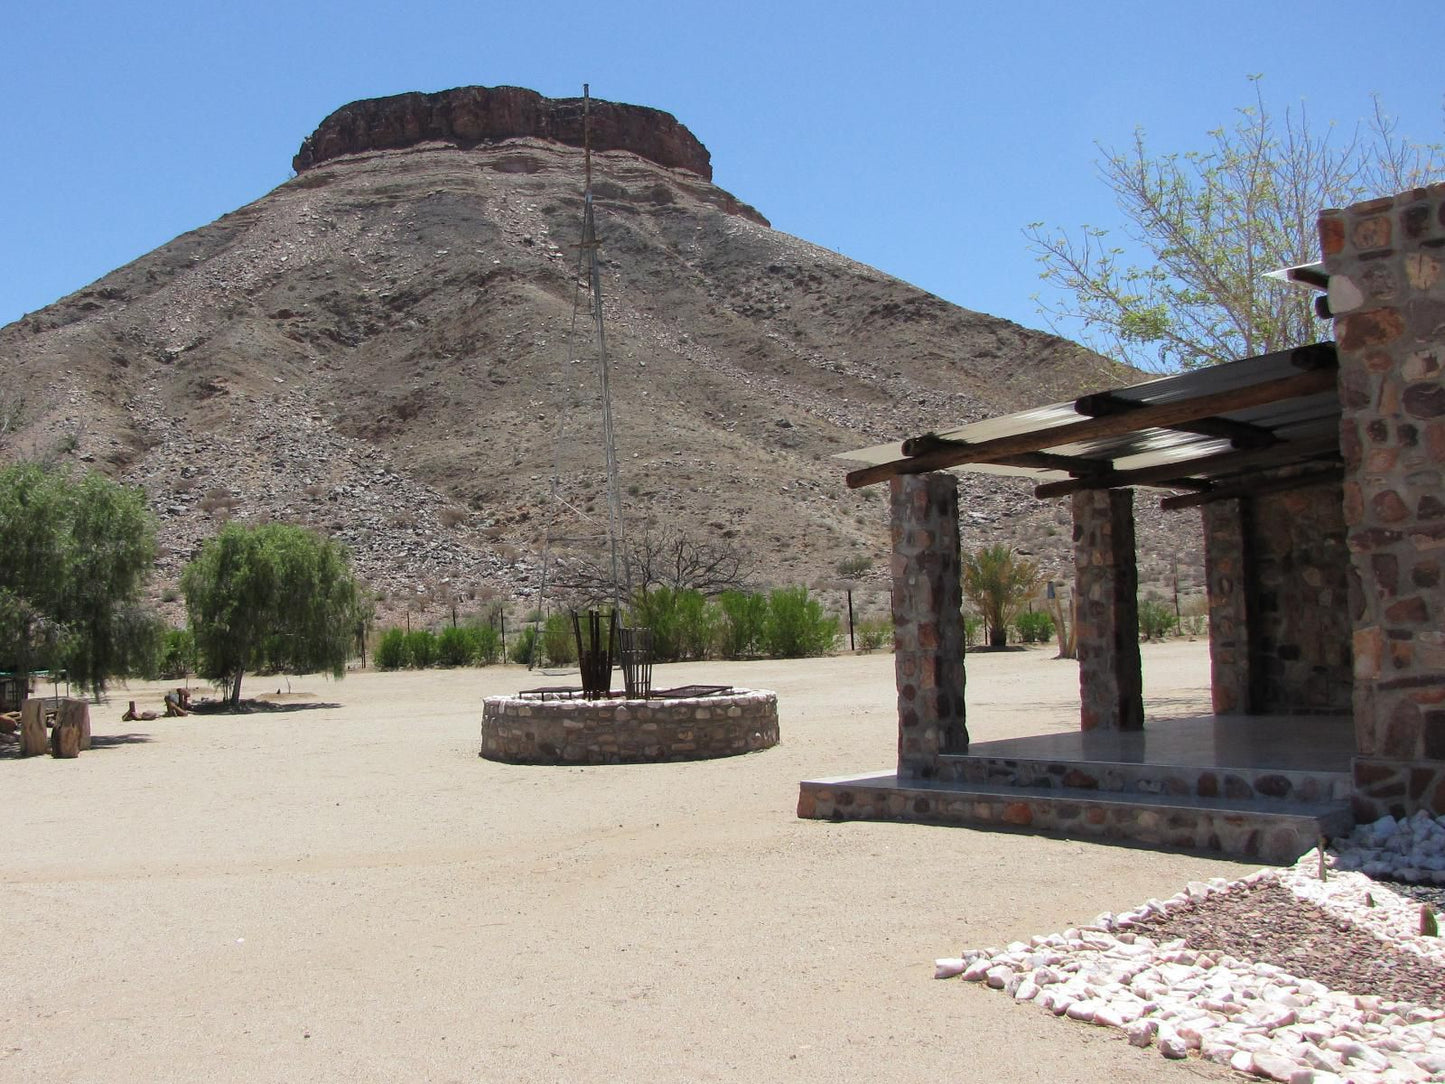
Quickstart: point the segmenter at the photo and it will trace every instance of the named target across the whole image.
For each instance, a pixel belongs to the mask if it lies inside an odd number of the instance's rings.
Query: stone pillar
[[[1216,714],[1244,714],[1249,712],[1252,675],[1252,657],[1249,641],[1248,589],[1250,580],[1244,518],[1245,508],[1242,500],[1230,499],[1203,506],[1205,562],[1209,609],[1212,705]]]
[[[1445,247],[1445,185],[1437,185],[1320,214],[1319,227],[1340,362],[1341,448],[1346,470],[1343,502],[1352,574],[1361,589],[1352,591],[1357,792],[1366,802],[1363,813],[1424,807],[1445,813],[1445,527]]]
[[[934,473],[894,477],[889,483],[892,550],[892,610],[898,707],[899,745],[898,775],[901,780],[935,778],[939,753],[966,753],[968,746],[964,698],[965,678],[957,481],[951,474]]]
[[[1137,580],[1132,489],[1079,491],[1072,496],[1076,568],[1077,638],[1081,692],[1081,726],[1083,730],[1103,729],[1136,730],[1143,727],[1142,678],[1138,639]]]

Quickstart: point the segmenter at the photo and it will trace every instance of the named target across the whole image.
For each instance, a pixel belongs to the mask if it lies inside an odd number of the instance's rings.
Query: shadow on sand
[[[333,710],[342,707],[339,703],[317,702],[274,703],[266,700],[244,699],[234,707],[225,702],[200,702],[192,704],[191,715],[231,715],[261,713],[281,713],[316,710]]]

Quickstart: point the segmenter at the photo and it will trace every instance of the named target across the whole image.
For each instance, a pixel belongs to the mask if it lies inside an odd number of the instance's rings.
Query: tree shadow
[[[147,733],[108,734],[102,735],[93,733],[91,739],[91,749],[101,749],[136,744],[150,743],[154,740],[153,736]]]
[[[192,705],[191,715],[240,715],[258,713],[284,713],[317,710],[332,710],[341,708],[342,704],[329,702],[273,703],[268,701],[247,699],[234,706],[224,702],[200,702]]]

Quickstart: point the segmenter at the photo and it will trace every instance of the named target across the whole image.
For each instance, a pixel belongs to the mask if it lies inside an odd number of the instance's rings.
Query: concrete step
[[[1115,761],[1088,761],[969,754],[940,757],[939,778],[958,784],[982,784],[1083,790],[1144,796],[1219,798],[1233,802],[1251,800],[1290,804],[1344,801],[1352,794],[1352,780],[1349,771],[1295,770],[1253,766],[1229,767]]]
[[[1116,793],[1078,787],[1030,786],[898,780],[893,772],[880,772],[867,775],[801,782],[798,815],[804,818],[835,820],[873,820],[1023,830],[1079,838],[1101,839],[1213,852],[1278,864],[1290,863],[1315,845],[1320,835],[1331,837],[1347,832],[1354,824],[1348,801],[1286,802],[1280,800]]]

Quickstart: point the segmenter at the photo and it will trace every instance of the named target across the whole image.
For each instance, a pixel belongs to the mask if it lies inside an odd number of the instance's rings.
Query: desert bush
[[[437,654],[437,638],[430,630],[415,630],[405,635],[406,665],[416,669],[425,669],[435,665]]]
[[[1181,631],[1192,637],[1205,636],[1209,631],[1208,597],[1203,595],[1191,595],[1184,601],[1182,614]]]
[[[388,628],[379,638],[373,652],[373,662],[378,669],[387,670],[401,669],[407,665],[408,659],[406,644],[406,632],[400,628]]]
[[[676,645],[679,659],[704,659],[713,655],[719,622],[718,608],[710,604],[699,590],[683,590],[676,592],[675,615]]]
[[[1024,643],[1048,643],[1054,638],[1054,620],[1046,611],[1024,611],[1015,618],[1015,626],[1020,640]]]
[[[159,677],[169,680],[182,679],[194,671],[197,660],[195,640],[189,629],[169,629],[165,634],[159,666]]]
[[[845,579],[855,579],[865,574],[871,569],[871,558],[861,555],[841,559],[836,566],[836,570],[839,576]]]
[[[550,665],[565,666],[577,661],[575,634],[570,614],[562,613],[553,613],[547,617],[542,629],[541,643],[543,652]]]
[[[436,662],[441,667],[458,667],[472,665],[477,661],[478,649],[476,630],[465,626],[445,627],[436,639]]]
[[[965,613],[963,617],[965,649],[978,646],[983,628],[984,623],[981,616],[971,613]]]
[[[475,662],[479,665],[492,665],[499,661],[502,645],[500,632],[494,627],[488,624],[478,624],[471,629],[474,637],[475,651]]]
[[[716,645],[723,658],[735,659],[756,656],[762,652],[767,623],[768,601],[763,594],[741,591],[726,591],[717,598]]]
[[[633,598],[628,620],[635,627],[646,627],[652,631],[653,660],[664,662],[700,656],[688,653],[699,650],[698,639],[706,622],[706,601],[699,591],[662,586],[636,592]],[[705,655],[709,645],[705,639],[700,648]]]
[[[512,661],[516,663],[529,666],[533,663],[535,658],[537,637],[535,628],[529,626],[523,629],[513,642],[510,653]]]
[[[1138,607],[1138,624],[1140,635],[1149,640],[1161,639],[1171,634],[1176,627],[1176,616],[1172,609],[1159,599],[1151,597],[1141,602]]]
[[[825,654],[833,649],[838,633],[838,619],[825,614],[817,600],[809,596],[807,587],[775,588],[768,596],[768,615],[765,627],[765,651],[768,656],[778,658],[794,658]]]
[[[874,651],[886,647],[891,650],[893,643],[893,627],[891,619],[880,617],[863,619],[855,623],[855,638],[858,648],[864,651]]]

